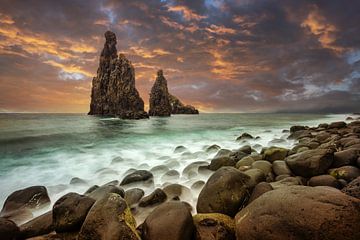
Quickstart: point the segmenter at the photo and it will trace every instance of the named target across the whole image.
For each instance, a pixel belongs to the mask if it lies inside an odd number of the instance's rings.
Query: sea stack
[[[185,105],[176,97],[170,94],[169,95],[170,102],[172,109],[171,115],[172,114],[199,114],[199,111],[193,106],[189,105]]]
[[[149,115],[152,116],[170,116],[172,110],[170,102],[168,89],[167,85],[167,81],[163,75],[163,71],[159,70],[157,73],[157,77],[153,86],[151,90],[149,102]]]
[[[101,53],[99,65],[97,72],[97,76],[93,78],[92,86],[90,110],[89,115],[95,115],[114,116],[126,119],[137,119],[148,118],[147,114],[144,110],[144,103],[135,87],[135,71],[133,66],[129,60],[122,54],[117,54],[116,44],[117,42],[115,33],[108,31],[104,33],[106,41],[103,49]]]

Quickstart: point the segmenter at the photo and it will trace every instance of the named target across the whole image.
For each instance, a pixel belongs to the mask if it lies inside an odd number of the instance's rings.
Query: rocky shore
[[[54,239],[95,239],[125,239],[174,240],[277,239],[360,239],[360,121],[355,117],[349,122],[335,122],[314,127],[302,126],[294,126],[282,132],[295,141],[293,148],[273,146],[256,151],[254,146],[244,144],[255,137],[243,131],[236,140],[242,147],[235,150],[222,149],[217,145],[209,146],[203,151],[217,153],[210,161],[193,162],[183,170],[182,175],[194,176],[205,172],[211,175],[206,182],[198,181],[189,188],[179,184],[168,184],[145,195],[145,187],[151,185],[156,174],[167,172],[162,178],[166,179],[180,174],[161,165],[148,170],[130,170],[124,178],[99,186],[95,185],[82,194],[71,192],[63,196],[52,204],[45,186],[34,186],[16,191],[8,196],[0,213],[0,239],[31,239],[35,240]],[[193,189],[198,192],[196,207],[190,204],[187,197]],[[47,207],[52,206],[52,210],[33,218],[33,212]],[[187,149],[183,146],[178,146],[173,152],[185,154]],[[79,184],[82,179],[72,179]]]

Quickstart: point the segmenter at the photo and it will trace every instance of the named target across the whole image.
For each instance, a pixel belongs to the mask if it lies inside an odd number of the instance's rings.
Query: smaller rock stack
[[[169,97],[172,108],[172,110],[171,114],[199,114],[199,111],[194,107],[190,105],[185,105],[176,97],[170,94]]]
[[[155,82],[151,90],[149,102],[150,102],[149,107],[149,115],[152,116],[170,116],[172,110],[169,98],[169,94],[167,85],[167,81],[163,75],[163,71],[159,70],[157,73],[157,77]]]

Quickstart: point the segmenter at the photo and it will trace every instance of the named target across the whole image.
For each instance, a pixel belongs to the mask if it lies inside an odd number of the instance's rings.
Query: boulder
[[[171,114],[199,114],[199,111],[194,107],[190,105],[186,105],[181,102],[178,98],[170,94],[169,95],[169,99],[171,106],[171,110],[172,108]]]
[[[23,224],[19,227],[20,229],[20,238],[25,239],[50,233],[50,232],[54,231],[53,218],[52,211],[49,211],[33,219],[28,222]]]
[[[150,93],[149,106],[149,115],[152,116],[170,116],[172,111],[172,109],[169,98],[169,94],[167,85],[167,81],[164,76],[162,70],[157,71],[157,77],[152,88]]]
[[[106,240],[110,239],[123,240],[139,240],[140,238],[135,230],[136,226],[135,220],[131,213],[131,212],[124,199],[119,195],[115,193],[109,193],[101,199],[95,202],[95,203],[90,210],[81,228],[78,236],[78,240]]]
[[[239,136],[236,140],[237,141],[251,139],[255,138],[253,136],[247,133],[243,133],[243,134]]]
[[[144,170],[136,170],[135,172],[131,173],[124,178],[120,184],[120,185],[124,185],[136,182],[141,182],[151,180],[153,179],[153,175],[151,172]]]
[[[305,130],[307,128],[304,126],[297,125],[290,127],[290,132],[293,133],[301,130]]]
[[[218,213],[209,213],[207,214],[197,214],[193,216],[193,218],[196,230],[196,240],[235,240],[235,224],[234,219],[226,215]]]
[[[259,182],[254,188],[250,196],[248,203],[250,203],[259,197],[263,194],[269,191],[273,190],[272,185],[266,182]]]
[[[128,205],[129,206],[131,207],[134,204],[138,203],[144,195],[144,191],[142,189],[138,188],[132,188],[134,189],[130,189],[126,191],[125,190],[125,194],[124,198]]]
[[[175,201],[171,201],[163,204],[154,209],[146,219],[142,225],[142,240],[178,240],[193,239],[195,229],[192,217],[190,212],[188,208],[184,203]]]
[[[106,41],[100,57],[99,66],[97,72],[97,76],[93,78],[92,84],[91,99],[89,115],[110,115],[128,119],[135,119],[148,118],[147,114],[144,110],[144,103],[139,94],[135,86],[135,71],[131,62],[121,53],[118,57],[116,46],[116,35],[110,31],[106,31],[105,36]]]
[[[236,163],[235,167],[238,169],[242,166],[251,166],[254,161],[255,163],[255,161],[251,156],[247,156],[243,158]]]
[[[187,148],[183,146],[178,146],[174,149],[174,153],[181,153],[187,151]]]
[[[287,164],[285,161],[277,160],[272,163],[272,167],[273,171],[277,176],[284,175],[292,175],[292,173]]]
[[[141,207],[146,207],[155,205],[159,204],[163,202],[167,199],[167,196],[165,192],[159,188],[157,188],[149,195],[145,197],[140,200],[139,205]]]
[[[72,185],[87,185],[87,182],[84,180],[80,178],[76,177],[75,177],[71,179],[69,184]]]
[[[264,159],[269,161],[272,162],[276,160],[281,160],[285,159],[285,158],[288,154],[288,149],[277,147],[270,147],[264,151]]]
[[[80,229],[90,209],[95,202],[93,198],[75,193],[72,192],[65,195],[56,201],[53,207],[52,215],[53,223],[56,232],[68,232],[75,231]]]
[[[197,213],[222,213],[230,216],[234,216],[238,211],[246,202],[250,195],[249,190],[247,184],[250,180],[249,176],[234,168],[230,167],[223,167],[218,170],[210,177],[200,193],[198,198],[197,207]]]
[[[345,150],[337,152],[334,153],[334,160],[332,166],[334,168],[336,168],[347,165],[355,165],[357,160],[360,155],[360,150],[358,149],[349,149]]]
[[[189,188],[186,187],[179,184],[171,184],[163,188],[163,190],[166,195],[168,199],[181,199],[185,196],[191,196],[191,192]]]
[[[18,239],[19,235],[19,229],[17,225],[12,221],[8,219],[0,217],[0,236],[2,240],[14,240]]]
[[[359,175],[360,177],[360,172],[359,168],[352,166],[345,166],[338,168],[329,170],[330,175],[338,179],[343,179],[349,182],[358,177]]]
[[[303,185],[301,180],[299,178],[295,177],[286,177],[280,180],[275,182],[271,182],[270,185],[271,185],[273,189],[277,189],[285,187],[293,186],[298,185]]]
[[[304,177],[310,177],[318,175],[324,174],[331,165],[333,161],[333,151],[330,149],[317,149],[313,150],[309,150],[286,157],[286,162],[288,166],[294,174]]]
[[[222,167],[227,166],[235,166],[236,162],[232,158],[228,157],[220,157],[212,160],[209,166],[209,169],[213,171],[215,171]]]
[[[245,235],[247,240],[264,239],[300,239],[304,240],[325,239],[336,239],[351,240],[360,239],[360,200],[348,196],[333,188],[325,187],[292,186],[270,191],[262,195],[237,214],[235,219],[237,239],[242,239]]]
[[[337,122],[333,122],[329,124],[328,129],[330,129],[337,128],[337,129],[341,128],[345,128],[347,125],[345,122],[341,121]]]
[[[235,163],[242,159],[243,158],[249,155],[249,154],[246,153],[239,150],[236,151],[231,153],[229,156],[231,158],[235,161]]]
[[[344,187],[341,191],[350,196],[360,199],[360,177],[357,177],[357,178],[351,181],[348,185]]]
[[[340,185],[336,178],[330,175],[318,175],[320,176],[315,176],[310,178],[308,182],[308,185],[311,186],[327,186],[337,188],[341,187],[340,186]]]
[[[245,171],[244,173],[250,177],[250,179],[247,184],[248,187],[252,188],[256,186],[259,183],[266,180],[266,176],[262,170],[255,168],[254,169],[250,169]]]
[[[237,150],[240,151],[248,155],[252,153],[252,149],[250,145],[246,145]]]
[[[213,145],[212,145],[206,148],[205,151],[208,153],[212,153],[216,152],[221,149],[221,147],[215,144]]]
[[[265,175],[269,174],[272,170],[272,164],[270,162],[263,160],[259,160],[257,161],[256,161],[251,165],[253,169],[260,169]]]
[[[11,212],[18,212],[22,210],[33,210],[41,208],[50,205],[50,199],[48,195],[47,189],[43,186],[33,186],[24,189],[18,190],[9,195],[6,199],[3,207],[0,213],[0,216],[8,215],[12,215]]]
[[[225,157],[229,157],[232,152],[231,150],[225,149],[220,149],[214,157],[215,158]]]
[[[103,185],[103,186],[95,188],[89,193],[85,193],[85,195],[86,195],[94,199],[94,200],[98,200],[104,197],[105,196],[109,193],[116,193],[118,194],[122,197],[124,197],[124,193],[125,194],[123,189],[117,186],[111,185]]]

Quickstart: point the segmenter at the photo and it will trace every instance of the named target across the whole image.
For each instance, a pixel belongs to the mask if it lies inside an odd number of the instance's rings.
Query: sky
[[[360,111],[360,0],[195,0],[111,0],[0,0],[0,112],[87,112],[89,107],[92,77],[96,76],[100,53],[103,47],[105,31],[110,30],[117,34],[117,48],[119,53],[124,53],[134,66],[136,75],[136,86],[147,106],[149,93],[158,69],[163,69],[170,92],[186,103],[194,105],[203,112],[294,112],[339,113]]]

